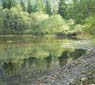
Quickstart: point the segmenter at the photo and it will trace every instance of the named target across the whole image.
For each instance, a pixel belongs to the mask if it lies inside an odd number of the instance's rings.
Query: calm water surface
[[[73,60],[78,58],[84,54],[89,51],[89,49],[93,47],[94,45],[91,39],[82,40],[64,39],[59,39],[52,37],[48,38],[40,37],[24,37],[18,36],[20,37],[13,36],[15,37],[0,37],[0,85],[31,85],[31,82],[42,77],[46,75],[48,75],[61,68],[66,64],[72,61]]]

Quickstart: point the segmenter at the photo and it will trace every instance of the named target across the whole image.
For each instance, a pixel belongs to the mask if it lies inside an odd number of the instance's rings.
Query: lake
[[[53,73],[64,66],[65,64],[69,63],[73,60],[74,60],[87,53],[92,47],[93,49],[94,43],[92,39],[84,39],[86,40],[79,39],[61,38],[61,39],[54,37],[48,37],[24,36],[1,36],[0,39],[0,85],[30,85],[31,83],[32,82],[42,77]]]

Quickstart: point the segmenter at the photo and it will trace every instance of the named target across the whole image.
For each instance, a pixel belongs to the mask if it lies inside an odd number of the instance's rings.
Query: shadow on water
[[[59,58],[58,57],[60,66],[62,66],[66,64],[67,64],[68,54],[69,52],[68,51],[64,51],[60,57]]]
[[[73,59],[79,58],[81,56],[87,52],[87,50],[81,49],[75,49],[75,51],[71,54],[73,55],[74,53],[75,57]]]
[[[27,62],[30,69],[32,65],[35,59],[35,58],[30,56],[29,58],[21,60],[24,62],[21,64],[21,67],[22,69],[26,67],[25,66],[27,65]]]
[[[71,59],[73,60],[78,58],[83,55],[87,52],[87,50],[81,49],[75,49],[72,51],[68,50],[64,51],[63,52],[59,58],[57,59],[59,59],[59,63],[61,67],[68,63],[68,59],[72,58]]]
[[[53,55],[49,54],[50,55],[45,58],[47,68],[49,68],[51,64],[52,60],[52,56]]]
[[[9,61],[4,61],[3,66],[4,71],[8,74],[14,74],[15,73],[17,68],[17,64],[13,63],[10,59]]]

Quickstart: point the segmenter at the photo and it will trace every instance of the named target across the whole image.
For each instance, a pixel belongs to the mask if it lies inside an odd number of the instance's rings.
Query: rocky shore
[[[87,54],[86,54],[82,56],[78,59],[71,62],[72,63],[67,64],[61,69],[60,69],[56,72],[55,72],[52,74],[46,76],[37,80],[37,81],[32,82],[31,85],[95,85],[95,49],[90,50]]]

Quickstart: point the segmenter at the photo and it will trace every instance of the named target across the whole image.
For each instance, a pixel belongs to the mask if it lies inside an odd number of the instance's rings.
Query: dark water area
[[[66,64],[76,59],[85,54],[89,51],[89,48],[93,47],[93,44],[91,40],[86,40],[81,42],[77,40],[67,39],[58,39],[51,37],[52,38],[36,37],[18,37],[14,36],[16,37],[0,37],[0,85],[31,85],[31,81],[32,82],[38,79],[43,77],[44,76],[48,75],[61,68]],[[83,44],[84,42],[85,44],[85,45]],[[84,49],[83,47],[84,45]]]

